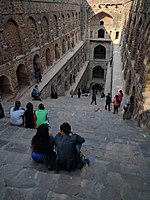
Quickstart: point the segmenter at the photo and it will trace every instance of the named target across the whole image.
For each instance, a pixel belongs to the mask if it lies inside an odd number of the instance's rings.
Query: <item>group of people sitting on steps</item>
[[[61,170],[65,170],[70,171],[70,170],[81,169],[85,164],[89,165],[89,160],[85,158],[81,152],[81,145],[85,142],[84,138],[76,134],[71,131],[71,125],[66,122],[60,125],[60,131],[54,138],[50,132],[49,129],[48,112],[45,108],[44,104],[39,104],[38,110],[34,111],[32,102],[27,103],[26,109],[22,108],[20,101],[16,101],[15,106],[11,108],[10,113],[10,121],[12,125],[17,126],[23,126],[26,128],[37,128],[37,131],[31,142],[31,147],[32,151],[31,155],[33,160],[39,163],[45,163],[48,169],[57,171]]]

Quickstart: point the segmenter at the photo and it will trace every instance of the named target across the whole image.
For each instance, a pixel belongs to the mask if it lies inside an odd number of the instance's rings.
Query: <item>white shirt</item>
[[[23,116],[25,111],[21,108],[20,109],[15,111],[13,110],[14,108],[13,106],[10,111],[10,120],[11,124],[20,126],[21,125],[23,124]]]

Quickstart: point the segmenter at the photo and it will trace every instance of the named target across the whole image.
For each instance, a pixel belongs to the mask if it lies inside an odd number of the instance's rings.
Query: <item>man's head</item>
[[[61,133],[63,133],[67,135],[69,135],[71,131],[71,126],[66,122],[64,122],[64,123],[60,125],[60,129]]]
[[[39,108],[40,110],[44,110],[44,104],[39,104]]]
[[[35,85],[35,88],[38,88],[38,85]]]

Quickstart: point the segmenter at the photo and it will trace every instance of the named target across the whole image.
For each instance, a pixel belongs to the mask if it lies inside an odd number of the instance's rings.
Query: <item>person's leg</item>
[[[108,103],[108,111],[110,111],[110,103]]]

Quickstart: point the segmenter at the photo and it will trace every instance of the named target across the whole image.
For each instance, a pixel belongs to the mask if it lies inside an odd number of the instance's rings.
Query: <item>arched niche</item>
[[[104,46],[100,45],[99,45],[95,47],[94,50],[94,59],[105,59],[106,57],[106,48]]]
[[[44,42],[47,42],[49,37],[49,26],[47,18],[44,16],[42,22],[43,36]]]
[[[9,96],[13,94],[12,89],[10,82],[10,81],[7,76],[3,75],[1,76],[0,77],[0,95],[2,99],[4,99]]]
[[[98,32],[98,38],[104,38],[105,31],[103,30],[105,29],[99,29]]]
[[[35,21],[33,17],[29,17],[27,22],[28,36],[29,40],[28,44],[30,48],[31,49],[37,46],[37,40],[36,36],[37,34],[37,30]]]
[[[55,37],[58,37],[59,36],[59,32],[58,21],[57,17],[54,13],[53,18],[53,27],[55,35]]]
[[[55,47],[55,58],[56,60],[60,58],[60,54],[58,44],[56,42]]]
[[[48,69],[53,63],[53,62],[50,49],[48,48],[46,51],[46,63]]]
[[[65,54],[66,52],[66,43],[64,39],[62,41],[62,54]]]
[[[93,68],[93,78],[99,78],[103,79],[104,77],[104,70],[101,66],[97,66]]]
[[[29,81],[27,73],[25,66],[26,65],[21,64],[17,67],[16,74],[18,82],[19,89],[20,88],[22,88],[29,85]]]
[[[6,42],[7,50],[7,58],[11,58],[12,60],[12,57],[22,54],[22,46],[20,38],[20,36],[17,23],[12,19],[9,19],[6,24],[5,28],[4,29],[4,37]]]

